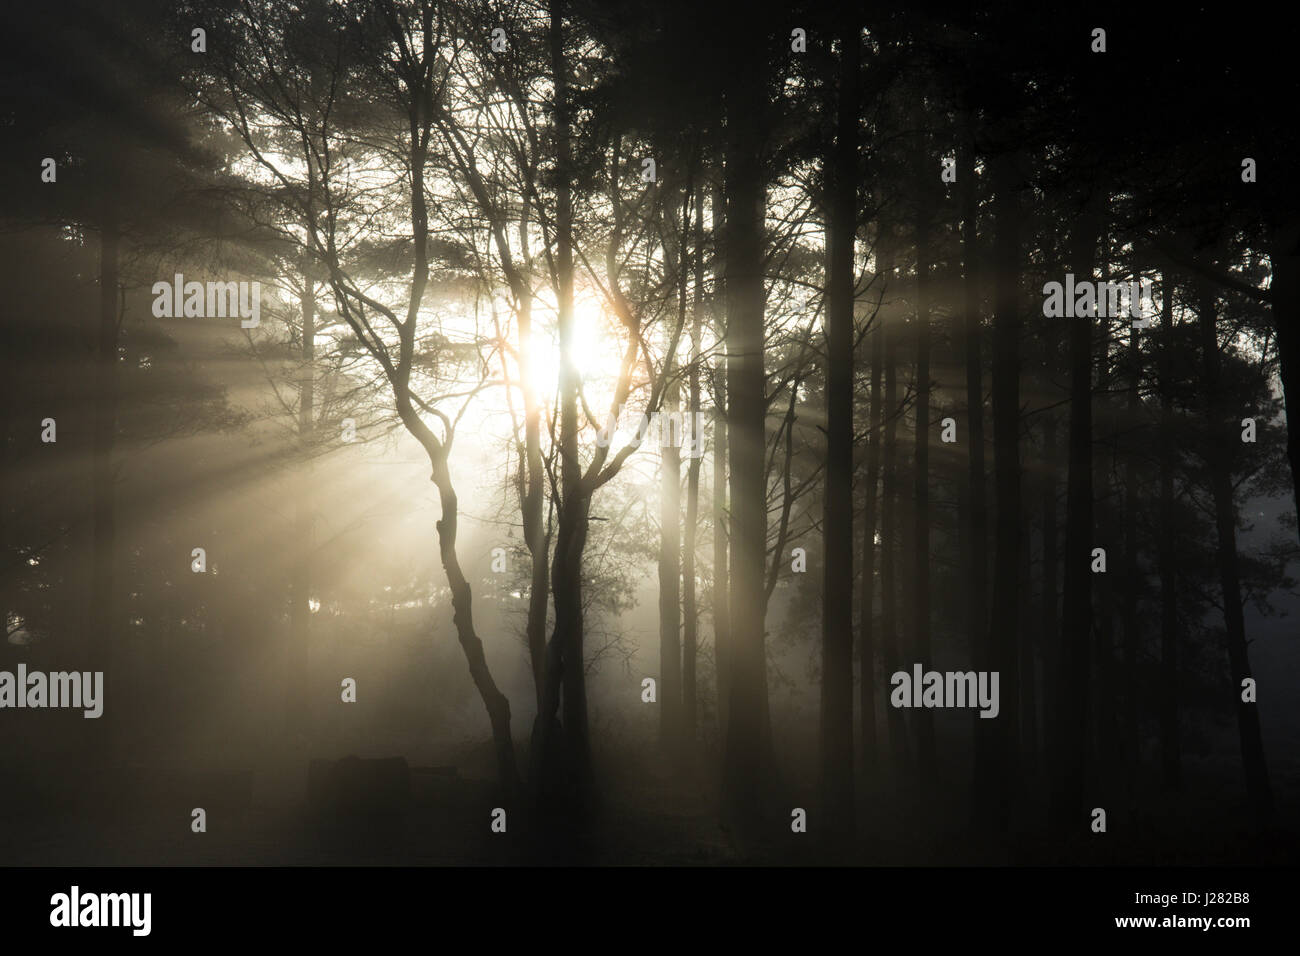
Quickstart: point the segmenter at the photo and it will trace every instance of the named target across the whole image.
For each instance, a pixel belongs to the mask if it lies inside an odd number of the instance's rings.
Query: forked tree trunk
[[[585,676],[582,592],[582,559],[587,537],[591,491],[583,480],[578,449],[578,398],[580,380],[575,358],[574,321],[574,276],[570,109],[563,39],[564,0],[551,0],[548,38],[553,79],[556,164],[556,194],[555,232],[558,291],[557,323],[560,337],[560,493],[557,536],[551,576],[556,622],[548,646],[542,710],[538,715],[540,780],[536,792],[544,804],[556,797],[577,820],[594,798],[594,778],[590,752]],[[562,689],[561,735],[554,719],[561,702]]]

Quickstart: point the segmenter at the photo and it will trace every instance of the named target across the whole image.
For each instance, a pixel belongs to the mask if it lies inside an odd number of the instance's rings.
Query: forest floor
[[[369,820],[324,820],[309,813],[300,786],[277,789],[255,776],[251,805],[236,805],[210,793],[205,833],[191,832],[191,810],[203,797],[97,790],[83,777],[76,788],[24,789],[8,774],[0,819],[0,866],[110,865],[516,865],[559,864],[633,866],[824,865],[1127,865],[1292,864],[1300,856],[1298,780],[1274,775],[1279,810],[1269,826],[1254,825],[1241,797],[1223,798],[1242,789],[1226,768],[1192,765],[1182,793],[1137,792],[1108,809],[1107,833],[1094,833],[1086,818],[1072,838],[1050,837],[1041,801],[1026,799],[1012,808],[1008,833],[1001,835],[971,826],[963,768],[949,768],[938,786],[922,787],[883,780],[859,788],[858,840],[827,855],[818,839],[815,791],[792,786],[771,803],[770,838],[742,845],[718,820],[716,783],[707,776],[644,761],[601,760],[601,808],[581,830],[538,832],[524,814],[510,808],[505,834],[490,829],[496,789],[488,774],[413,775],[409,810]],[[796,806],[808,811],[808,833],[791,833],[790,814]],[[1043,792],[1042,779],[1035,774],[1025,792]],[[476,754],[465,763],[482,765]]]

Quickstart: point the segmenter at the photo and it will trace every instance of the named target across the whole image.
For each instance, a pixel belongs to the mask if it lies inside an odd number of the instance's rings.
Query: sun
[[[584,385],[603,368],[610,342],[603,330],[606,325],[604,313],[599,303],[592,299],[575,300],[574,311],[574,338],[573,359]],[[535,325],[531,340],[531,363],[529,384],[538,398],[544,401],[558,389],[561,367],[561,354],[559,336],[553,317],[540,328]]]

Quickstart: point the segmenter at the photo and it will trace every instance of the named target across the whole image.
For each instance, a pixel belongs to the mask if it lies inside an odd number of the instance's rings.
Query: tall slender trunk
[[[882,310],[880,333],[884,357],[884,401],[885,427],[884,433],[881,517],[881,596],[882,607],[881,630],[882,660],[885,675],[892,675],[900,670],[901,662],[897,622],[898,610],[896,531],[898,494],[897,479],[897,426],[901,413],[897,393],[897,330],[892,317],[886,320]],[[901,709],[890,706],[886,708],[892,763],[896,772],[904,768],[907,758],[907,736]],[[880,244],[881,271],[886,278],[886,291],[894,278],[894,260],[888,227],[882,225]]]
[[[1162,775],[1165,788],[1176,789],[1182,787],[1182,767],[1179,728],[1179,656],[1177,534],[1174,512],[1174,471],[1175,465],[1173,391],[1171,352],[1173,348],[1173,308],[1174,286],[1167,270],[1162,277],[1162,297],[1159,368],[1161,404],[1161,423],[1159,443],[1159,485],[1160,489],[1158,558],[1161,590],[1161,647],[1160,734]]]
[[[731,502],[730,709],[724,761],[724,802],[730,816],[745,829],[759,822],[765,801],[770,730],[766,678],[764,569],[766,554],[766,461],[764,338],[764,252],[765,184],[761,158],[763,110],[766,102],[762,47],[757,25],[750,20],[743,22],[732,46],[734,58],[727,93],[727,154],[724,186],[727,196],[726,261],[728,391]]]
[[[659,562],[660,685],[658,690],[660,747],[672,760],[680,756],[681,668],[681,547],[680,448],[661,426],[660,554]],[[685,320],[688,257],[689,191],[684,191],[683,218],[677,267],[680,323]],[[665,393],[666,422],[674,423],[680,415],[680,390],[676,355],[668,354],[665,359],[663,374],[668,381]]]
[[[1033,601],[1032,553],[1030,544],[1033,506],[1030,494],[1022,497],[1023,512],[1021,517],[1022,535],[1019,562],[1019,615],[1020,629],[1018,675],[1020,683],[1020,704],[1021,746],[1024,776],[1032,775],[1036,769],[1039,744],[1037,658],[1038,645],[1033,636],[1036,632],[1032,615],[1035,608]]]
[[[115,656],[118,612],[115,573],[116,532],[114,492],[115,479],[112,459],[117,421],[117,376],[119,329],[119,261],[121,236],[118,213],[110,200],[106,205],[100,227],[100,305],[98,322],[93,420],[92,482],[93,492],[93,556],[91,594],[94,670],[103,670],[111,682],[117,683],[112,663]],[[103,729],[107,731],[104,752],[111,755],[115,722],[110,720]]]
[[[313,523],[309,502],[313,493],[309,450],[314,424],[314,352],[316,305],[316,287],[309,268],[303,269],[301,367],[299,374],[300,388],[298,415],[298,433],[304,456],[299,477],[300,489],[294,504],[294,534],[297,557],[292,571],[291,650],[288,666],[290,692],[287,696],[289,710],[287,725],[296,731],[295,736],[310,742],[311,718],[309,639],[311,614],[310,603]]]
[[[714,398],[714,433],[712,466],[713,576],[713,619],[716,693],[719,740],[726,741],[730,693],[730,617],[729,613],[730,583],[728,551],[729,543],[727,456],[728,445],[726,380],[727,374],[725,353],[720,353],[711,372]],[[712,313],[714,332],[719,340],[726,341],[725,288],[725,268],[723,250],[725,208],[720,170],[711,194],[711,216],[714,247]]]
[[[995,656],[988,624],[988,579],[986,567],[988,551],[982,340],[978,270],[978,206],[975,173],[975,152],[969,136],[958,152],[958,181],[961,194],[964,328],[963,342],[966,371],[966,399],[968,422],[968,472],[963,511],[967,519],[967,626],[972,660],[976,670],[991,670]],[[996,804],[996,727],[976,713],[971,717],[974,722],[974,786],[979,816],[991,820]]]
[[[1109,476],[1114,474],[1116,422],[1116,412],[1111,390],[1111,318],[1099,301],[1097,318],[1094,409],[1095,433],[1104,436],[1104,456],[1094,450],[1094,488],[1100,488],[1101,499],[1109,499]],[[1095,576],[1094,585],[1094,674],[1096,698],[1100,701],[1117,702],[1122,694],[1116,678],[1115,644],[1116,601],[1114,596],[1113,575],[1109,572]],[[1112,767],[1120,750],[1118,719],[1122,708],[1112,705],[1093,709],[1093,754],[1099,769]],[[1095,511],[1094,546],[1104,548],[1108,556],[1117,554],[1114,509],[1107,508]],[[1099,281],[1108,282],[1111,274],[1108,222],[1103,221],[1100,239]]]
[[[843,18],[838,89],[838,114],[835,144],[826,162],[829,182],[827,215],[826,365],[827,389],[826,470],[824,506],[821,725],[821,797],[826,820],[825,837],[834,843],[850,837],[853,831],[854,772],[853,763],[853,643],[852,620],[853,561],[853,356],[855,281],[854,257],[857,216],[856,160],[857,144],[857,89],[859,66],[859,28],[853,16]]]
[[[697,177],[695,186],[694,281],[689,380],[689,416],[687,428],[690,439],[691,456],[687,476],[687,496],[682,570],[684,619],[682,665],[682,734],[685,745],[693,752],[696,740],[697,718],[697,693],[698,614],[696,579],[696,549],[700,477],[702,461],[702,436],[696,431],[700,410],[701,382],[700,358],[703,327],[703,286],[704,282],[703,255],[703,184]]]
[[[521,505],[524,539],[530,554],[530,585],[525,632],[538,707],[540,712],[545,676],[546,646],[545,632],[549,602],[549,562],[550,536],[545,527],[545,511],[544,484],[546,473],[541,450],[541,406],[533,384],[531,256],[530,252],[528,207],[525,202],[519,228],[522,274],[516,274],[518,342],[518,357],[525,415],[524,487]]]
[[[859,666],[860,752],[864,770],[871,771],[875,768],[877,751],[877,733],[875,693],[875,654],[878,641],[875,633],[874,602],[877,545],[876,541],[884,409],[882,402],[883,331],[877,318],[877,328],[872,338],[869,419],[867,464],[864,496],[863,563],[861,578],[861,633]]]
[[[1236,515],[1232,492],[1231,468],[1233,452],[1239,445],[1233,432],[1236,428],[1227,421],[1223,400],[1215,298],[1205,281],[1200,281],[1198,305],[1206,415],[1212,429],[1207,444],[1218,541],[1217,562],[1222,591],[1227,647],[1247,791],[1253,811],[1260,822],[1266,821],[1273,812],[1273,800],[1262,740],[1257,704],[1243,701],[1243,681],[1251,676],[1245,628],[1236,537]]]
[[[1020,530],[1022,512],[1019,449],[1019,342],[1022,322],[1019,309],[1019,184],[1014,154],[1005,153],[992,159],[996,215],[993,399],[996,516],[994,582],[990,624],[993,633],[994,669],[1001,674],[998,757],[1000,798],[996,824],[1006,826],[1010,800],[1018,794],[1019,680],[1017,676],[1019,625],[1018,602],[1019,552],[1023,546]]]
[[[1062,765],[1053,790],[1053,814],[1058,826],[1066,830],[1086,825],[1077,815],[1083,808],[1087,754],[1092,616],[1091,579],[1091,555],[1093,536],[1092,416],[1092,317],[1078,316],[1070,320],[1070,417],[1068,446],[1069,466],[1067,488],[1064,587],[1062,603],[1063,628],[1057,696],[1060,711],[1058,748]],[[1078,281],[1091,281],[1095,258],[1103,194],[1094,190],[1076,222],[1072,246],[1072,267]]]
[[[14,511],[15,489],[20,487],[14,476],[16,457],[10,447],[13,424],[17,417],[18,381],[18,356],[25,351],[24,335],[6,325],[0,329],[0,606],[6,611],[6,637],[8,632],[7,612],[11,606],[11,598],[22,563],[14,546],[13,523],[11,515]]]
[[[1059,642],[1058,539],[1057,488],[1056,474],[1059,463],[1057,445],[1058,420],[1048,412],[1043,419],[1043,473],[1040,489],[1041,498],[1040,509],[1042,551],[1042,593],[1039,638],[1041,650],[1044,697],[1048,697],[1059,665],[1060,651]],[[1057,710],[1045,700],[1042,708],[1043,722],[1043,751],[1049,775],[1055,772],[1058,731],[1055,725]]]
[[[588,532],[590,500],[579,482],[561,505],[551,577],[556,620],[547,649],[547,673],[539,722],[542,732],[541,765],[536,774],[539,781],[538,794],[542,802],[579,820],[595,798],[593,770],[590,757],[585,687],[585,668],[581,650],[584,615],[582,605],[582,560]],[[561,713],[559,726],[554,722],[557,712]]]
[[[928,182],[918,195],[915,226],[916,240],[916,307],[917,329],[912,529],[911,624],[912,651],[925,672],[929,671],[932,663],[931,640],[930,547],[929,460],[930,428],[930,370],[931,348],[930,308],[931,290],[930,205],[926,199],[929,189]],[[937,773],[937,761],[933,713],[928,707],[913,712],[917,736],[918,769],[923,779],[932,781]],[[918,169],[923,168],[925,162],[918,156]]]
[[[1124,543],[1125,553],[1121,618],[1123,633],[1125,700],[1124,716],[1121,739],[1125,761],[1125,775],[1130,805],[1135,801],[1139,733],[1137,697],[1139,690],[1138,665],[1137,661],[1139,640],[1138,597],[1137,505],[1138,485],[1137,431],[1141,414],[1139,393],[1141,353],[1137,329],[1130,329],[1128,398],[1125,430],[1128,436],[1125,459],[1124,526]]]
[[[1278,342],[1280,376],[1287,414],[1287,450],[1292,476],[1294,498],[1298,515],[1300,515],[1300,415],[1291,415],[1300,399],[1300,220],[1292,220],[1273,230],[1269,250],[1272,273],[1271,285],[1274,325]]]
[[[581,808],[593,794],[594,784],[591,765],[585,677],[582,560],[587,538],[590,492],[583,483],[578,445],[578,397],[581,383],[575,357],[573,224],[572,191],[571,123],[563,34],[564,0],[553,0],[549,36],[555,100],[556,198],[555,228],[559,285],[557,317],[561,356],[560,387],[562,504],[556,567],[556,630],[563,640],[563,724],[569,774],[577,796],[576,807]]]

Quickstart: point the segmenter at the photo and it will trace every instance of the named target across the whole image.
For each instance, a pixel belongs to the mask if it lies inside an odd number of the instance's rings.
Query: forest
[[[0,858],[9,864],[1229,864],[1291,861],[1300,846],[1299,437],[1286,412],[1300,397],[1300,141],[1286,110],[1300,92],[1286,30],[1263,14],[1202,6],[1171,15],[1132,4],[763,3],[593,0],[55,0],[4,9],[0,165],[0,605]]]

